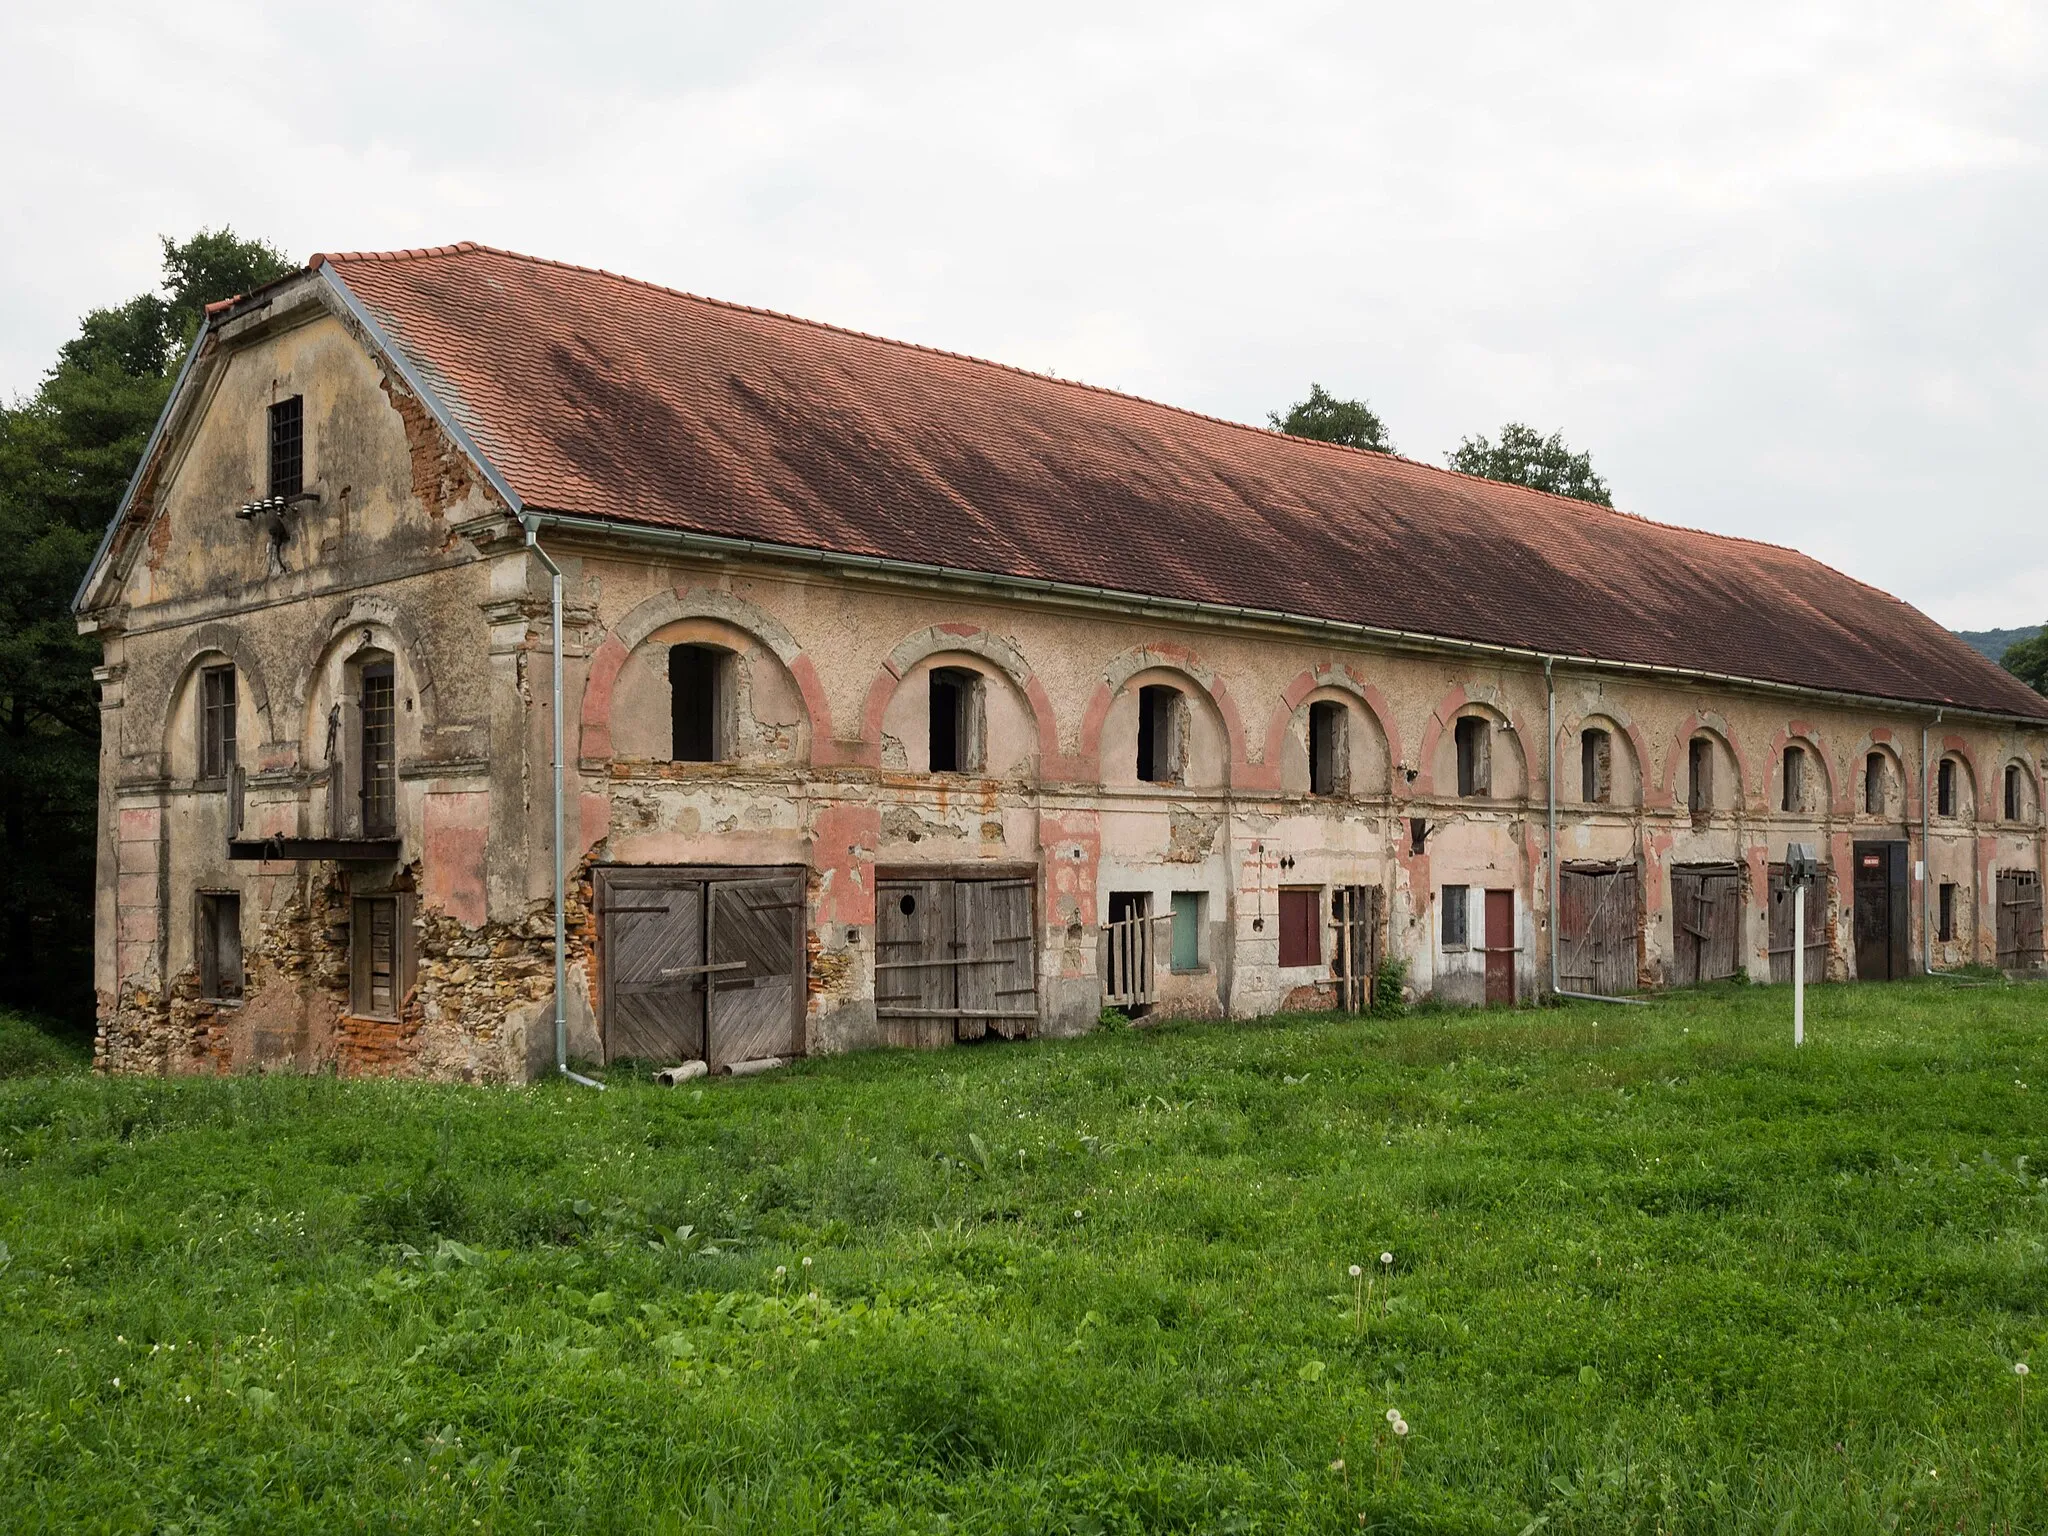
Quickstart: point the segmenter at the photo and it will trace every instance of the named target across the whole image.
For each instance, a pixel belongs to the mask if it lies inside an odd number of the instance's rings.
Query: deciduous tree
[[[2001,658],[2001,666],[2042,694],[2048,695],[2048,625],[2044,625],[2041,631],[2030,639],[2019,642],[2007,648]]]
[[[1269,413],[1268,420],[1274,429],[1288,434],[1385,453],[1395,451],[1382,421],[1364,400],[1338,400],[1319,384],[1312,382],[1309,398],[1293,405],[1285,414]]]
[[[1502,427],[1498,440],[1490,441],[1484,434],[1465,438],[1456,449],[1446,455],[1448,467],[1461,472],[1612,507],[1608,484],[1592,469],[1589,453],[1573,453],[1555,432],[1547,438],[1527,425],[1511,422]]]

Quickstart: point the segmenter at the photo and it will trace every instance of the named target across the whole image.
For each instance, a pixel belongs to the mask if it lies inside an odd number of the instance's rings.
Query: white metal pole
[[[1794,887],[1794,934],[1793,966],[1795,991],[1794,1002],[1794,1047],[1803,1046],[1804,1034],[1803,1020],[1804,958],[1804,911],[1806,892],[1804,882]]]

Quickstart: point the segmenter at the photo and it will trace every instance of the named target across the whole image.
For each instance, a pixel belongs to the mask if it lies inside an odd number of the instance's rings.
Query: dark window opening
[[[361,795],[363,836],[373,838],[390,837],[396,834],[397,811],[395,671],[391,659],[366,662],[360,670]]]
[[[1688,780],[1687,803],[1690,814],[1697,818],[1707,815],[1713,807],[1713,745],[1708,738],[1696,737],[1690,741],[1688,749]]]
[[[979,673],[962,668],[940,668],[932,670],[929,680],[929,772],[976,773],[983,771],[983,681]]]
[[[725,687],[727,652],[708,646],[685,644],[669,648],[672,721],[672,760],[680,762],[717,762],[725,758],[722,724]]]
[[[1320,936],[1322,917],[1322,895],[1320,887],[1284,887],[1278,892],[1279,942],[1278,964],[1282,967],[1314,966],[1321,963]]]
[[[1181,782],[1185,767],[1185,702],[1179,690],[1166,685],[1146,685],[1140,689],[1137,750],[1137,775],[1142,782],[1174,784]]]
[[[1782,809],[1786,812],[1797,812],[1804,809],[1804,785],[1805,753],[1803,748],[1789,745],[1784,751],[1782,779]]]
[[[236,669],[231,664],[204,667],[200,675],[200,706],[199,777],[208,780],[227,779],[236,765],[237,700]]]
[[[1952,942],[1956,937],[1956,895],[1957,887],[1954,883],[1944,882],[1940,885],[1938,896],[1937,937],[1941,942]]]
[[[1308,734],[1311,795],[1334,796],[1346,793],[1348,788],[1348,712],[1343,704],[1333,701],[1319,701],[1310,706],[1308,718]]]
[[[234,1000],[243,996],[243,971],[240,896],[236,893],[204,892],[199,895],[197,918],[197,955],[201,995],[206,1000]]]
[[[2004,772],[2004,818],[2008,821],[2019,821],[2023,813],[2023,795],[2021,770],[2018,765],[2008,765]]]
[[[1462,885],[1446,885],[1441,891],[1442,918],[1441,922],[1442,946],[1445,950],[1466,949],[1469,945],[1469,887]]]
[[[1867,756],[1865,773],[1864,796],[1866,814],[1876,816],[1883,815],[1886,807],[1886,771],[1884,755],[1878,752],[1872,752]]]
[[[1582,799],[1587,803],[1609,803],[1612,798],[1612,738],[1609,731],[1599,728],[1587,728],[1581,734]]]
[[[1944,817],[1954,817],[1957,813],[1957,778],[1956,763],[1951,759],[1944,759],[1937,767],[1937,814]]]
[[[1409,825],[1410,838],[1409,843],[1411,856],[1420,856],[1425,852],[1428,833],[1428,822],[1423,818],[1410,818]]]
[[[1482,797],[1491,795],[1490,753],[1491,728],[1488,721],[1480,717],[1468,716],[1457,720],[1454,730],[1457,759],[1458,794],[1462,797]]]
[[[408,951],[400,898],[392,895],[357,898],[353,903],[351,934],[351,1011],[365,1017],[396,1018],[403,1003],[408,983],[406,974]]]
[[[274,403],[269,409],[269,440],[268,444],[269,486],[268,494],[272,497],[292,497],[300,494],[303,487],[303,403],[301,397],[296,396]]]

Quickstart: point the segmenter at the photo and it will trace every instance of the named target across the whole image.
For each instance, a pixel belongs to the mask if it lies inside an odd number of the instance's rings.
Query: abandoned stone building
[[[1082,1031],[1111,1003],[1136,1016],[1362,1006],[1384,958],[1403,962],[1410,992],[1475,1003],[1784,975],[1800,946],[1814,975],[1841,982],[1972,962],[2040,966],[2048,704],[1915,610],[1790,550],[1695,532],[1407,461],[1275,434],[1048,377],[476,246],[334,257],[211,312],[78,599],[80,624],[104,642],[97,977],[103,1067],[159,1073],[280,1066],[520,1081],[567,1060],[738,1063],[826,1050]],[[1782,867],[1789,842],[1818,845],[1825,877],[1795,935]]]

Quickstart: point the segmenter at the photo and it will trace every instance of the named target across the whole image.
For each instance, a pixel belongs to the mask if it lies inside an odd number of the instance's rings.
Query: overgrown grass
[[[91,1050],[89,1045],[50,1026],[17,1014],[0,1009],[0,1078],[47,1075],[85,1070],[91,1063]]]
[[[1816,990],[1805,1051],[1793,1053],[1784,989],[1727,989],[1623,1008],[1170,1027],[1053,1043],[814,1061],[766,1078],[594,1093],[558,1083],[515,1092],[287,1078],[165,1082],[61,1077],[0,1083],[0,1528],[145,1530],[1166,1531],[2048,1531],[2048,1402],[2021,1404],[2018,1360],[2048,1374],[2048,987],[1921,985]]]

